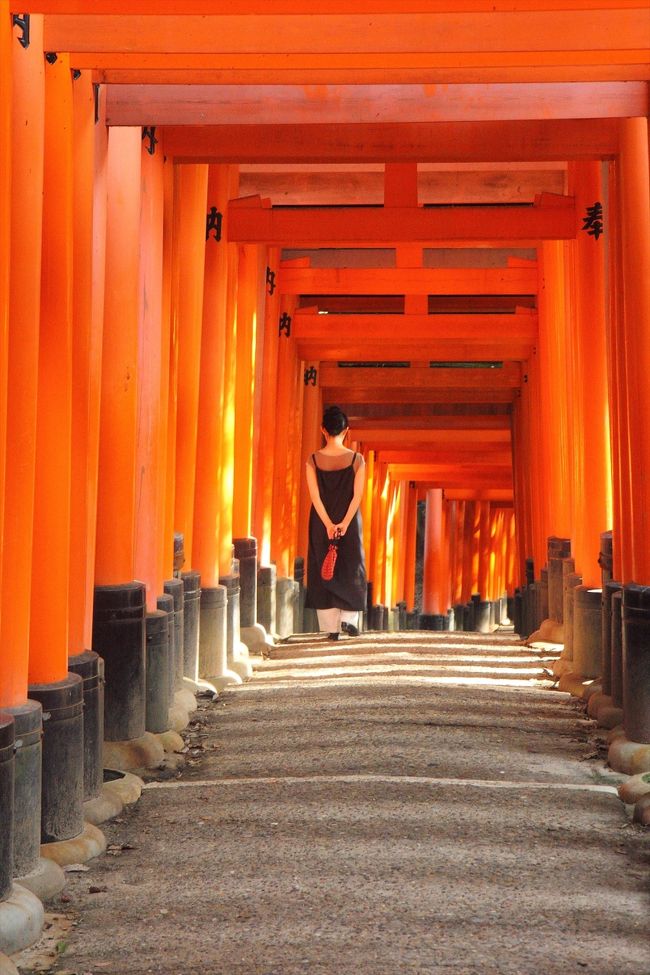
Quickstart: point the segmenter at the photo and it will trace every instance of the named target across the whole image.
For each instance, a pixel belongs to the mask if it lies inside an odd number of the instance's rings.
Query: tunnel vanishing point
[[[0,1],[0,952],[13,953],[41,935],[42,900],[62,888],[61,864],[86,860],[105,849],[100,824],[139,795],[134,771],[171,760],[199,694],[249,679],[254,657],[275,641],[314,629],[313,613],[304,609],[307,520],[306,460],[319,445],[322,408],[337,403],[350,417],[349,444],[366,457],[367,485],[362,507],[369,584],[366,630],[461,630],[488,633],[510,620],[521,637],[565,644],[554,675],[612,733],[609,762],[618,772],[639,776],[650,771],[650,256],[649,149],[650,8],[646,0],[320,0],[23,0]]]

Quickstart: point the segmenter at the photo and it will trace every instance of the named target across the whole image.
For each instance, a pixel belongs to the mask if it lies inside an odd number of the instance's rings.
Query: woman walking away
[[[355,637],[359,631],[358,612],[365,610],[367,587],[360,507],[365,481],[365,462],[362,455],[345,447],[344,440],[348,432],[348,419],[338,406],[332,406],[324,411],[321,430],[325,440],[324,447],[310,456],[306,468],[307,483],[311,499],[306,606],[317,610],[320,631],[327,631],[329,640],[337,640],[341,631]],[[332,539],[341,531],[337,546],[337,556],[333,577],[327,581],[321,577],[321,568]]]

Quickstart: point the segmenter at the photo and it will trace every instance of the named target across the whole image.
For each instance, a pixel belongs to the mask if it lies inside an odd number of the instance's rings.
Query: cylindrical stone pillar
[[[601,607],[601,630],[602,652],[602,694],[612,696],[612,600],[615,592],[620,592],[622,588],[618,582],[609,581],[603,588]]]
[[[84,802],[100,795],[103,784],[103,769],[102,752],[104,737],[104,669],[103,660],[94,651],[87,651],[69,658],[68,664],[70,672],[78,674],[83,682],[83,735],[84,757]]]
[[[549,593],[548,586],[549,574],[547,568],[543,568],[540,573],[538,610],[539,622],[540,626],[545,619],[549,618]]]
[[[600,676],[602,667],[602,629],[601,590],[579,585],[574,589],[573,620],[573,670],[584,677],[590,679]]]
[[[566,659],[571,660],[573,652],[573,591],[576,585],[581,584],[582,580],[580,576],[575,573],[575,564],[573,558],[563,559],[563,612],[564,634],[564,652]]]
[[[169,693],[168,700],[169,705],[172,705],[176,683],[176,653],[175,646],[176,634],[174,606],[174,600],[171,594],[164,593],[157,597],[157,609],[168,615],[168,651],[167,655],[168,667],[168,689]]]
[[[298,555],[294,560],[294,580],[298,586],[297,596],[294,607],[294,633],[301,633],[305,631],[304,619],[306,594],[304,585],[305,567],[304,557]]]
[[[93,623],[93,650],[105,660],[105,693],[104,734],[107,741],[123,741],[141,737],[145,730],[145,586],[137,581],[128,584],[111,586],[99,586],[95,588]]]
[[[5,710],[14,717],[15,740],[14,829],[14,875],[19,877],[30,873],[38,866],[41,836],[40,827],[42,763],[42,707],[38,701],[29,700],[23,705]],[[2,723],[0,719],[0,737]]]
[[[294,631],[294,608],[295,602],[298,596],[299,584],[292,579],[288,578],[279,578],[276,584],[276,633],[280,639],[285,639],[292,635]]]
[[[267,633],[273,633],[275,629],[276,607],[276,565],[260,566],[257,575],[257,620],[263,626]]]
[[[622,606],[623,593],[622,586],[612,592],[611,611],[611,688],[612,704],[616,707],[623,708],[623,639]]]
[[[201,580],[200,573],[193,571],[180,573],[184,588],[184,631],[183,654],[183,676],[196,683],[198,679],[199,637],[200,603]]]
[[[459,603],[454,605],[454,615],[455,631],[465,631],[465,612],[466,608],[464,604]]]
[[[602,585],[603,591],[607,584],[612,579],[613,567],[613,531],[600,533],[600,550],[598,562],[601,568]]]
[[[184,647],[184,586],[181,579],[174,578],[164,582],[164,592],[172,596],[174,613],[173,620],[174,637],[173,641],[174,651],[174,663],[175,677],[174,686],[177,691],[183,687]]]
[[[650,586],[643,586],[632,583],[624,586],[623,591],[622,617],[623,623],[623,709],[625,734],[629,740],[650,745]]]
[[[233,538],[235,557],[239,562],[240,588],[240,625],[242,629],[255,626],[257,619],[257,540],[253,537]]]
[[[200,603],[199,671],[200,678],[213,683],[226,676],[228,669],[227,644],[227,591],[224,585],[201,588]]]
[[[29,697],[39,702],[43,710],[41,823],[41,843],[47,843],[70,839],[80,835],[83,830],[84,768],[83,729],[83,680],[78,674],[69,673],[64,680],[49,684],[29,685]]]
[[[571,551],[571,544],[570,539],[551,536],[547,539],[548,549],[548,617],[559,623],[563,623],[563,560],[570,557]]]
[[[523,636],[523,597],[520,589],[518,588],[514,592],[513,603],[512,616],[514,631],[521,636]]]
[[[479,599],[475,605],[475,617],[474,621],[475,631],[484,634],[491,633],[490,618],[490,602],[488,601]]]
[[[424,613],[419,615],[419,627],[421,630],[432,631],[442,631],[444,628],[444,617],[440,614],[426,614]]]
[[[12,886],[14,847],[14,787],[15,767],[14,750],[15,736],[14,717],[6,711],[0,711],[0,820],[2,824],[0,831],[0,901],[8,896]]]
[[[226,646],[228,667],[232,670],[239,653],[239,637],[240,633],[239,618],[239,597],[240,593],[239,576],[233,574],[220,577],[219,583],[225,588],[227,597],[226,614]]]
[[[169,729],[169,615],[163,611],[157,610],[146,614],[146,713],[145,726],[147,731],[156,734],[163,733]]]

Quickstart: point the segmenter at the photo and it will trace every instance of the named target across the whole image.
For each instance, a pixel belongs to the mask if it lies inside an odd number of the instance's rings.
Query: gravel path
[[[333,645],[306,638],[274,649],[246,686],[224,692],[218,703],[203,704],[189,733],[190,763],[181,776],[149,783],[139,803],[103,829],[116,849],[70,877],[66,901],[53,907],[78,922],[65,937],[52,972],[80,975],[403,975],[530,975],[649,975],[648,886],[650,855],[647,832],[630,824],[614,789],[619,778],[604,767],[597,734],[581,707],[546,681],[541,655],[513,643],[511,635],[403,634],[375,635]]]

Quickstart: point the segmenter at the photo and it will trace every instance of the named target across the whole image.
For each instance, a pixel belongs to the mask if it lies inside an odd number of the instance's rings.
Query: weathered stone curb
[[[18,884],[14,884],[7,898],[0,903],[0,952],[11,955],[16,953],[31,945],[40,938],[44,923],[44,908],[39,898],[30,891]]]
[[[155,768],[162,764],[165,758],[165,750],[157,737],[147,731],[141,738],[123,741],[104,741],[103,748],[103,766],[128,771],[136,769]]]
[[[37,865],[31,873],[15,878],[18,884],[30,891],[42,901],[47,901],[63,890],[65,883],[65,874],[61,867],[54,860],[40,856]]]
[[[18,971],[11,959],[1,953],[0,958],[0,975],[19,975]]]
[[[125,805],[132,804],[139,799],[144,783],[140,778],[128,772],[122,772],[119,776],[104,783],[100,796],[84,803],[84,817],[85,821],[97,826],[121,813]]]
[[[617,734],[611,736],[608,754],[608,763],[613,770],[633,776],[645,772],[650,772],[650,744],[638,743],[627,739],[624,730],[613,729]]]
[[[41,845],[41,857],[52,860],[62,866],[73,863],[83,863],[103,853],[106,848],[106,840],[103,833],[95,825],[85,822],[83,831],[79,836],[66,840]]]

